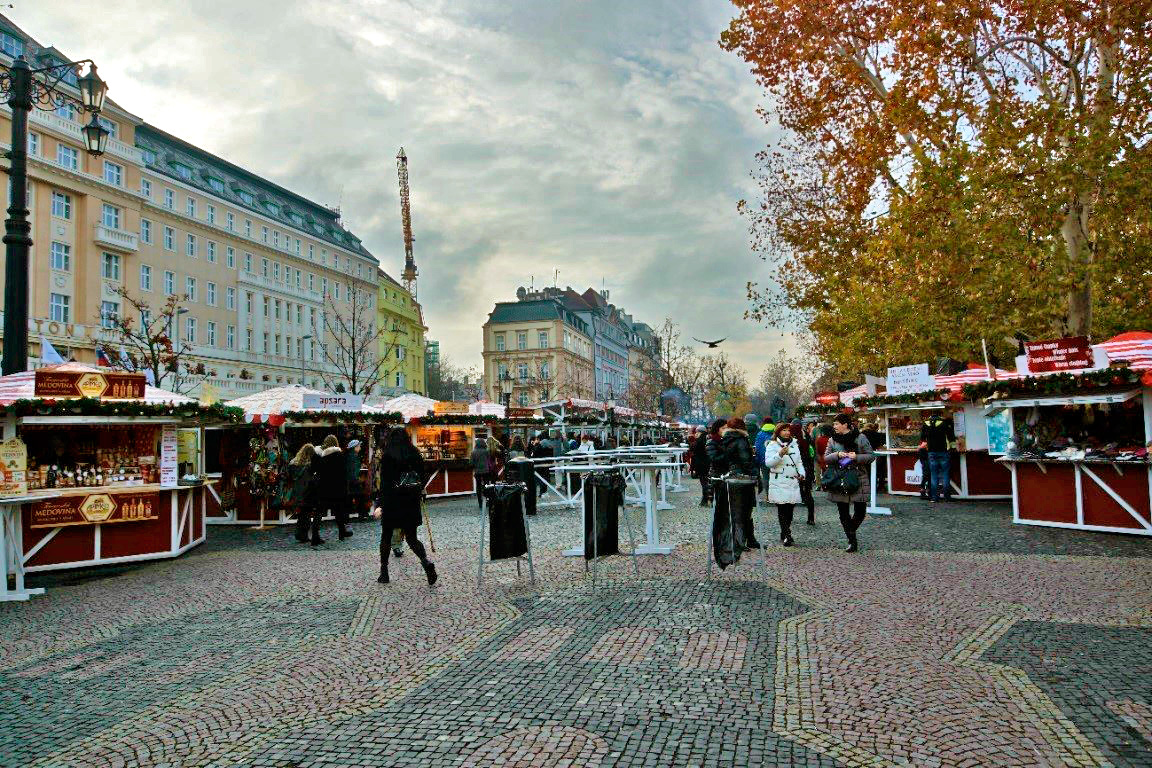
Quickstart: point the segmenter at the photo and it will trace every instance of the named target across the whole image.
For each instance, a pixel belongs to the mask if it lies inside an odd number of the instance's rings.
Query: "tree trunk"
[[[1073,281],[1066,294],[1066,312],[1063,333],[1070,336],[1091,335],[1092,320],[1091,268],[1093,259],[1092,246],[1087,234],[1092,205],[1086,193],[1076,195],[1066,214],[1061,228],[1069,270]]]

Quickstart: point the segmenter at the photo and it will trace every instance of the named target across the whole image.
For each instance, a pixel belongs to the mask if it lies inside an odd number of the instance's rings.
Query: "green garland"
[[[963,391],[965,397],[971,401],[1014,396],[1071,394],[1085,389],[1140,385],[1142,380],[1141,373],[1126,366],[1076,373],[1060,373],[1022,378],[979,382],[965,385]]]
[[[852,401],[857,408],[867,408],[888,405],[912,405],[934,401],[945,401],[951,398],[952,390],[945,388],[941,388],[922,392],[897,395],[881,395],[857,397]]]
[[[403,424],[403,416],[400,412],[377,413],[371,413],[352,411],[313,410],[307,411],[284,411],[281,415],[289,422],[303,423],[318,422],[325,422],[333,424],[342,423],[371,424]]]
[[[423,417],[418,417],[411,420],[412,424],[459,426],[468,426],[503,425],[504,417],[491,414],[443,414],[437,415],[430,411]],[[530,423],[534,425],[545,425],[545,420],[536,416],[529,419],[519,418],[510,419],[510,423],[520,425]]]
[[[244,423],[243,409],[219,403],[204,405],[195,402],[184,404],[158,403],[145,403],[137,401],[120,401],[85,398],[55,400],[55,399],[19,399],[6,406],[0,406],[0,414],[19,417],[34,416],[71,416],[174,417],[224,423]]]
[[[800,418],[811,415],[816,415],[821,416],[838,414],[845,411],[846,406],[842,405],[822,404],[806,404],[798,406],[795,410],[795,417]]]

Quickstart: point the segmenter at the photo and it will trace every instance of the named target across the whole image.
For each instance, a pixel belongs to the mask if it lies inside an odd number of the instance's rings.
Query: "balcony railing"
[[[65,119],[52,112],[38,109],[34,109],[31,114],[31,122],[67,135],[82,145],[85,144],[79,123]],[[139,164],[143,161],[140,150],[110,137],[106,147],[107,153],[130,161],[135,164]]]
[[[98,223],[94,231],[94,239],[97,244],[114,249],[130,253],[138,252],[138,234],[110,228]]]

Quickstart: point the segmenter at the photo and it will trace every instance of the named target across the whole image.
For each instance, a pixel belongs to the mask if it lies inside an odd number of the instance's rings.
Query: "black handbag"
[[[821,482],[825,490],[837,495],[851,496],[859,491],[861,484],[859,475],[853,466],[843,467],[835,465],[827,468],[822,475]]]
[[[406,470],[400,474],[396,481],[395,486],[396,490],[409,491],[423,488],[423,482],[419,472],[412,470]]]

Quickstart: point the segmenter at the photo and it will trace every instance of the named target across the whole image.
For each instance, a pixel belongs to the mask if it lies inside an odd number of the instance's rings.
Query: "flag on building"
[[[65,362],[64,358],[60,355],[53,345],[43,336],[41,338],[41,345],[40,360],[42,364],[52,364]]]
[[[107,355],[102,346],[98,345],[96,346],[97,364],[98,366],[107,367],[111,367],[111,363]]]

